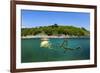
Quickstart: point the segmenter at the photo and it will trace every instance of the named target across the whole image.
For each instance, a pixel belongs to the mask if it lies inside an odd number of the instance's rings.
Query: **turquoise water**
[[[76,60],[85,60],[90,59],[90,39],[88,38],[70,38],[66,40],[67,39],[61,38],[51,38],[48,40],[50,44],[50,46],[51,47],[47,48],[40,47],[41,43],[42,42],[40,38],[23,38],[25,39],[21,39],[21,62],[23,63],[36,62],[40,62],[55,61],[61,61]],[[61,46],[63,43],[63,47]],[[66,49],[67,48],[69,49]]]

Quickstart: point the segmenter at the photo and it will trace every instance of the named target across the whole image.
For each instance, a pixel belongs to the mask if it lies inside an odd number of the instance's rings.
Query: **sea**
[[[90,38],[48,38],[48,40],[41,40],[41,38],[21,38],[21,63],[25,63],[38,62],[44,62],[59,61],[66,61],[81,60],[89,60],[90,58]],[[47,41],[45,42],[48,42],[43,44],[43,42]],[[42,47],[41,46],[42,43]]]

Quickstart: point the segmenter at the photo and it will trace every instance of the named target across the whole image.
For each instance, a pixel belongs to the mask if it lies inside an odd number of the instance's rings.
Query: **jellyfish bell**
[[[48,41],[42,41],[40,47],[48,48],[49,44]]]
[[[46,38],[42,38],[41,41],[40,47],[45,48],[50,48],[50,44],[48,39]]]

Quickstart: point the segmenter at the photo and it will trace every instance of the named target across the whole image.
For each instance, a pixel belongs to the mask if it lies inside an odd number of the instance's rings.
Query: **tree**
[[[83,28],[80,28],[72,26],[60,26],[57,24],[55,24],[51,26],[46,26],[31,28],[22,28],[21,31],[21,36],[34,35],[41,34],[39,33],[43,32],[47,35],[60,35],[65,34],[63,35],[68,35],[73,36],[71,35],[80,36],[87,36],[91,33],[89,31],[82,27]]]
[[[51,26],[53,28],[58,27],[58,24],[55,24]]]

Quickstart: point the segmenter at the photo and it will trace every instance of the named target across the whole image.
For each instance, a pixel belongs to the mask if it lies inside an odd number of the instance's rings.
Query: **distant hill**
[[[21,36],[34,35],[34,36],[37,35],[41,34],[42,35],[47,35],[51,36],[52,35],[57,36],[64,35],[77,36],[89,36],[90,34],[90,32],[84,28],[83,27],[81,28],[73,26],[64,26],[56,24],[48,26],[43,26],[32,28],[21,28]]]

